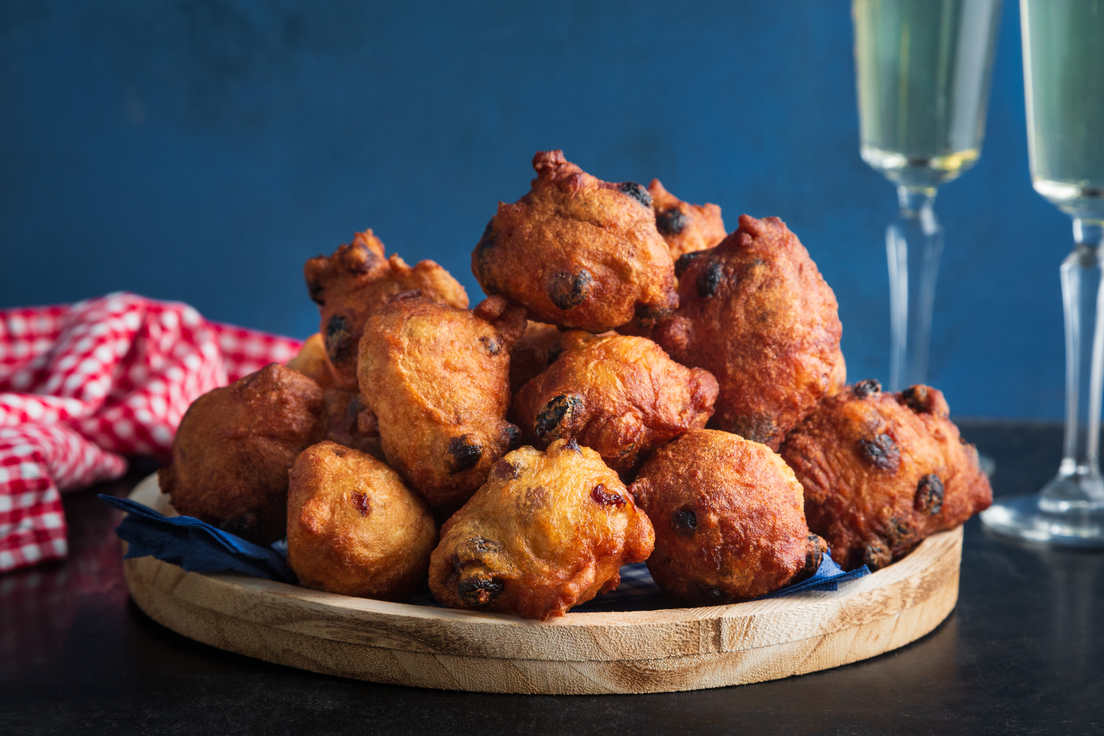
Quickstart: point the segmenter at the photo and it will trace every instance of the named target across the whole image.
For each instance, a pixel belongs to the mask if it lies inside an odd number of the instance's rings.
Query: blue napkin
[[[616,590],[608,594],[599,596],[579,606],[572,608],[573,612],[619,612],[657,610],[686,605],[668,598],[658,589],[645,563],[636,563],[624,566],[620,569],[621,583]],[[868,575],[869,571],[865,565],[849,572],[844,571],[826,553],[816,573],[807,580],[785,587],[756,599],[757,600],[787,596],[813,590],[836,591],[839,584]],[[429,596],[428,589],[418,596]]]
[[[270,548],[262,547],[189,516],[166,517],[140,503],[101,494],[100,499],[128,514],[116,530],[117,535],[129,543],[127,559],[150,555],[193,572],[214,572],[233,571],[294,585],[298,581],[286,563],[286,546],[279,541]],[[657,588],[644,562],[621,567],[622,582],[617,590],[571,609],[577,611],[652,610],[670,607],[671,603]],[[870,574],[866,565],[846,573],[826,553],[817,571],[811,578],[761,597],[774,598],[812,590],[837,590],[838,584]],[[409,602],[413,604],[440,607],[425,585]]]
[[[788,586],[769,594],[760,597],[760,599],[774,598],[810,590],[825,591],[836,591],[839,584],[868,575],[870,572],[866,564],[849,572],[844,571],[826,552],[823,557],[820,565],[813,576],[799,583]]]
[[[259,546],[190,516],[166,517],[146,506],[130,500],[99,494],[99,498],[107,504],[128,513],[116,531],[117,536],[129,543],[126,559],[148,556],[177,565],[190,572],[218,572],[233,571],[280,582],[295,584],[298,580],[286,563],[285,556],[273,549]]]

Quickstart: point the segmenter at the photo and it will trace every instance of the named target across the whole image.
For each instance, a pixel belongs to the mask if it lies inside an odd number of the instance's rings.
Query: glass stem
[[[1059,477],[1078,481],[1074,483],[1052,483],[1044,490],[1044,497],[1061,502],[1099,501],[1104,493],[1100,478],[1099,461],[1102,385],[1104,381],[1104,271],[1104,223],[1087,221],[1075,218],[1073,223],[1075,246],[1060,268],[1065,317],[1067,371],[1064,455],[1059,472]]]
[[[900,209],[898,215],[886,230],[887,259],[889,268],[891,333],[890,390],[899,391],[911,385],[926,382],[935,289],[943,247],[943,229],[935,214],[933,207],[937,191],[934,187],[915,187],[899,186],[898,191]]]

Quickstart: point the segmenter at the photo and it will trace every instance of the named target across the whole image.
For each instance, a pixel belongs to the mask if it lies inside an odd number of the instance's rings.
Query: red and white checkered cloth
[[[189,404],[200,395],[255,371],[272,362],[287,363],[301,346],[299,341],[208,321],[186,304],[159,302],[123,292],[70,305],[0,310],[0,573],[67,555],[66,529],[59,492],[118,477],[126,471],[125,455],[148,455],[167,460],[176,428]]]

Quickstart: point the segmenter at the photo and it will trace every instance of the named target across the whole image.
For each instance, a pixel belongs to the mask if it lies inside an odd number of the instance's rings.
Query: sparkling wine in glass
[[[1104,379],[1104,112],[1104,0],[1020,0],[1030,165],[1034,190],[1073,218],[1074,248],[1060,268],[1065,318],[1066,356],[1066,416],[1063,458],[1057,475],[1037,495],[998,500],[982,516],[983,525],[999,533],[1033,541],[1073,546],[1104,547],[1104,485],[1099,466],[1102,383]]]
[[[900,210],[885,232],[890,281],[891,353],[889,387],[895,391],[926,381],[934,295],[943,245],[943,229],[932,208],[938,187],[971,168],[980,155],[1002,0],[853,0],[862,159],[897,186]]]

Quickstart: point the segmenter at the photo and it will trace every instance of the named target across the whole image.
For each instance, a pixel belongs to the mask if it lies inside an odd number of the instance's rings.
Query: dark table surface
[[[967,523],[958,606],[944,623],[918,642],[876,658],[831,670],[767,683],[684,693],[632,696],[514,696],[443,692],[373,684],[318,675],[227,653],[179,636],[147,618],[130,599],[122,576],[119,544],[112,532],[119,515],[94,498],[100,492],[124,496],[152,467],[134,467],[125,479],[66,496],[71,552],[68,560],[0,577],[0,734],[47,733],[223,734],[348,733],[512,734],[605,733],[1096,733],[1104,730],[1104,554],[1011,545],[985,535],[976,518]],[[995,495],[1035,492],[1056,470],[1061,450],[1061,429],[1055,425],[1003,422],[963,421],[963,434],[996,460]]]

